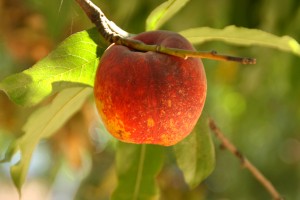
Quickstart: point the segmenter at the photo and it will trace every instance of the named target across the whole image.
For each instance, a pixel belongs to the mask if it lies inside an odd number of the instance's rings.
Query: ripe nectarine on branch
[[[177,33],[168,31],[150,31],[135,35],[126,32],[107,19],[102,11],[89,0],[76,0],[90,19],[96,26],[101,35],[111,44],[102,56],[95,78],[94,91],[95,100],[97,108],[108,131],[115,137],[122,141],[126,142],[142,144],[157,144],[167,146],[176,144],[188,135],[192,130],[196,124],[201,114],[204,104],[206,96],[206,77],[204,68],[200,58],[208,58],[218,60],[234,61],[246,64],[254,64],[256,59],[248,58],[243,58],[224,55],[218,55],[215,51],[209,52],[197,52],[189,41]]]
[[[180,141],[191,132],[198,120],[203,108],[206,96],[206,78],[204,69],[201,60],[196,58],[190,58],[184,59],[177,57],[150,51],[144,52],[136,51],[125,46],[113,44],[106,50],[101,59],[97,72],[95,80],[94,91],[97,107],[106,127],[111,134],[122,141],[136,143],[145,143],[165,145],[166,146],[173,145]],[[132,38],[150,45],[156,44],[172,48],[177,48],[189,50],[194,50],[193,46],[183,37],[177,33],[165,31],[154,31],[138,34]]]

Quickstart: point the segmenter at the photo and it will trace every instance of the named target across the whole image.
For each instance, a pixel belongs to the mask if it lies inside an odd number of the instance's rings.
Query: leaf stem
[[[242,166],[249,170],[256,179],[262,184],[272,197],[275,200],[283,200],[283,198],[277,191],[270,181],[241,153],[225,136],[222,132],[217,126],[214,120],[213,119],[209,119],[209,123],[210,129],[214,132],[216,136],[221,142],[223,147],[227,149],[241,161]]]
[[[80,6],[89,18],[95,25],[100,34],[104,37],[104,39],[110,43],[113,43],[129,47],[142,52],[151,51],[179,57],[186,59],[189,57],[193,57],[209,59],[224,61],[231,61],[238,62],[242,64],[255,64],[257,59],[251,58],[247,58],[237,57],[225,55],[219,55],[216,51],[206,52],[202,52],[192,51],[174,48],[168,48],[163,46],[157,45],[149,45],[142,42],[129,38],[135,34],[130,34],[119,27],[113,22],[107,19],[102,10],[89,0],[75,0]]]

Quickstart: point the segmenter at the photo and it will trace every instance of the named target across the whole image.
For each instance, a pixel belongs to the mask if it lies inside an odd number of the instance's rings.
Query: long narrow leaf
[[[195,187],[199,184],[206,178],[208,177],[213,170],[215,165],[215,157],[214,146],[208,128],[207,117],[201,116],[196,126],[190,135],[178,144],[174,146],[175,153],[177,161],[179,167],[182,171],[185,179],[191,188]]]
[[[51,104],[41,108],[32,114],[23,128],[24,134],[21,138],[17,139],[11,146],[6,156],[5,161],[9,160],[15,153],[20,152],[21,158],[19,162],[11,167],[11,173],[13,181],[20,194],[21,188],[26,178],[30,163],[32,154],[38,143],[41,139],[46,138],[50,136],[62,126],[73,114],[79,110],[86,99],[92,92],[92,88],[72,88],[61,91],[55,98]]]
[[[160,5],[151,12],[146,21],[146,29],[147,31],[151,30],[155,30],[159,28],[167,21],[179,11],[189,0],[168,0]]]
[[[279,37],[275,35],[265,32],[261,30],[254,29],[250,29],[239,27],[233,26],[229,26],[222,29],[217,29],[206,27],[195,28],[186,30],[180,32],[180,34],[187,38],[188,40],[194,44],[198,44],[203,43],[209,41],[221,41],[226,42],[231,44],[248,46],[251,45],[256,45],[278,49],[284,51],[290,52],[300,56],[300,46],[298,42],[294,39],[288,36]]]
[[[159,171],[162,165],[163,161],[163,147],[159,146],[147,145],[143,144],[143,145],[130,144],[119,142],[118,144],[116,161],[118,178],[118,185],[112,196],[112,200],[150,200],[154,199],[157,195],[158,191],[156,184],[155,178]]]

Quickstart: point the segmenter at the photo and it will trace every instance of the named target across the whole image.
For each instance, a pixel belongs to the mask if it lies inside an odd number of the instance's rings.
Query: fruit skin
[[[121,45],[111,45],[105,52],[102,57],[96,75],[94,89],[95,100],[98,111],[108,131],[115,137],[122,141],[132,143],[143,144],[155,144],[167,146],[173,145],[185,138],[192,130],[201,114],[205,102],[207,85],[205,71],[201,60],[196,58],[190,58],[184,59],[177,57],[154,52],[138,52]],[[183,37],[177,33],[166,31],[152,31],[142,33],[133,37],[133,39],[139,40],[147,44],[158,44],[167,47],[177,48],[189,50],[195,50],[191,44]]]

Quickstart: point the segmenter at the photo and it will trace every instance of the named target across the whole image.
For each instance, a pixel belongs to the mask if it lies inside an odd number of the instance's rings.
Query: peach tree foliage
[[[13,142],[7,151],[5,157],[2,162],[9,161],[19,151],[21,155],[20,161],[11,167],[11,175],[14,183],[20,193],[26,178],[33,152],[41,139],[50,137],[80,109],[82,105],[92,94],[95,72],[102,55],[107,46],[94,28],[76,33],[67,38],[51,53],[45,58],[37,63],[31,68],[3,79],[0,83],[0,89],[5,92],[14,103],[23,106],[35,106],[46,98],[55,95],[51,103],[45,106],[40,106],[31,114],[23,128],[24,135]],[[151,145],[138,145],[119,142],[116,147],[116,167],[118,178],[118,184],[112,195],[113,199],[117,199],[121,196],[127,199],[152,199],[158,192],[155,178],[163,165],[166,151],[171,149],[176,159],[178,167],[182,170],[185,180],[191,188],[197,187],[212,171],[215,163],[214,148],[207,126],[205,113],[204,113],[190,135],[185,139],[171,148]],[[263,31],[232,26],[228,26],[223,29],[217,29],[206,27],[193,28],[179,32],[193,44],[199,44],[209,41],[221,41],[229,44],[244,46],[257,45],[287,51],[300,56],[300,46],[295,40],[287,36],[279,37]],[[189,0],[169,0],[154,9],[146,20],[146,31],[158,29],[186,4]]]

